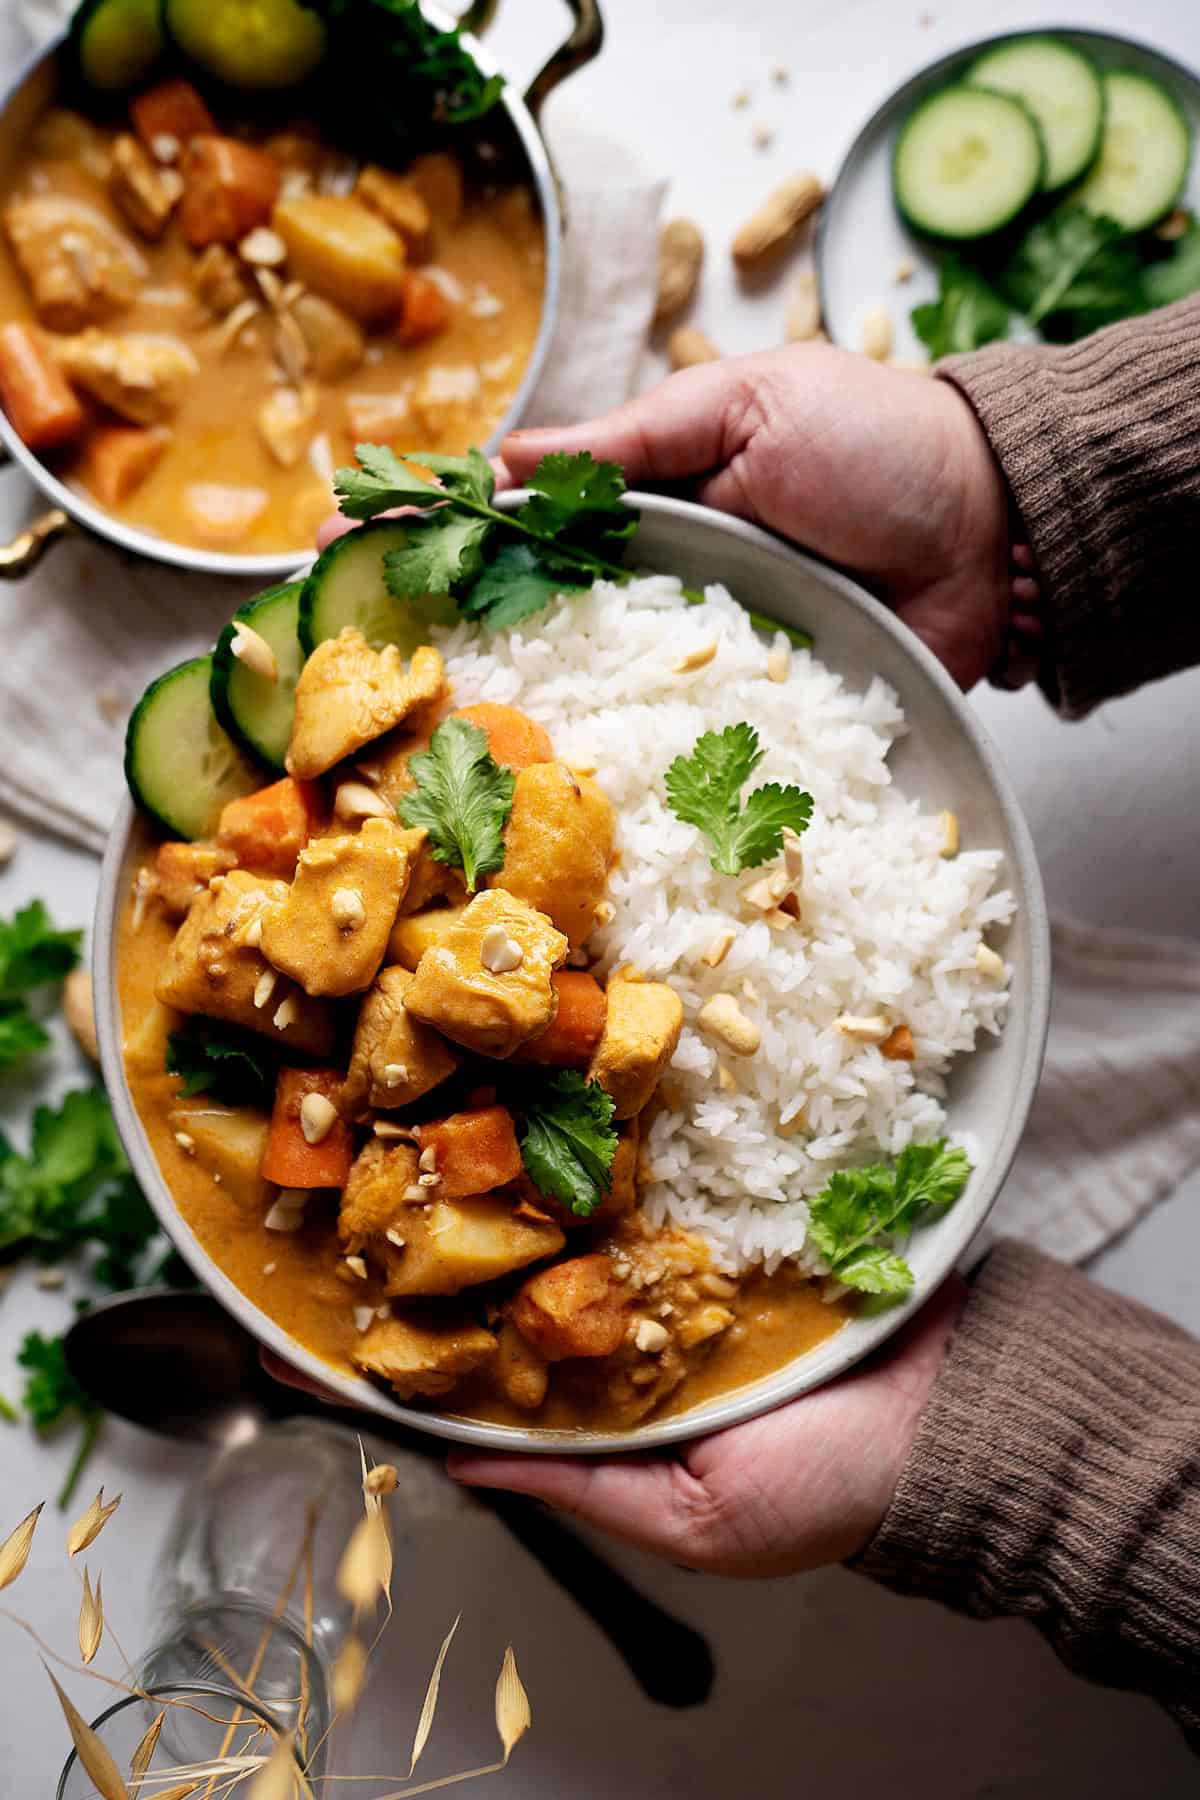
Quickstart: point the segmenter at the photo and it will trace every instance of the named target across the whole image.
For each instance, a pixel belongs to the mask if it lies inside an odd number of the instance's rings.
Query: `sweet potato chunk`
[[[539,1272],[525,1282],[511,1304],[509,1315],[515,1327],[549,1363],[576,1357],[610,1356],[620,1345],[626,1328],[629,1297],[614,1277],[610,1258],[598,1253],[569,1260]]]
[[[444,332],[451,324],[452,312],[450,303],[440,286],[430,278],[410,270],[406,275],[402,302],[394,333],[397,341],[405,347],[419,344]]]
[[[422,956],[405,1002],[410,1012],[468,1049],[497,1058],[509,1057],[518,1046],[545,1029],[553,1017],[557,1002],[550,973],[566,959],[567,940],[544,916],[498,887],[475,896],[440,943]],[[493,934],[520,956],[516,965],[491,969]]]
[[[221,813],[216,842],[232,854],[239,866],[288,881],[295,873],[297,859],[322,818],[321,794],[314,784],[287,777],[263,789],[228,803]]]
[[[262,921],[262,950],[272,965],[295,978],[309,995],[344,995],[368,989],[380,965],[408,874],[408,858],[400,828],[384,818],[367,818],[359,834],[315,839],[299,854],[294,881],[279,902],[267,910]]]
[[[338,1117],[318,1141],[310,1142],[303,1128],[302,1107],[307,1096],[316,1093],[336,1105],[342,1082],[341,1070],[334,1068],[283,1068],[279,1071],[273,1110],[261,1165],[263,1179],[288,1188],[343,1188],[349,1175],[354,1152],[349,1127]]]
[[[607,1008],[606,994],[594,977],[585,971],[558,969],[552,975],[552,983],[559,999],[555,1017],[546,1030],[522,1046],[516,1054],[516,1059],[558,1067],[587,1068],[603,1032]]]
[[[268,222],[277,197],[280,177],[277,163],[265,152],[243,141],[213,133],[202,133],[189,140],[180,164],[184,187],[178,210],[179,227],[185,241],[197,249],[212,243],[235,244],[254,227]]]
[[[153,150],[156,139],[173,138],[182,147],[195,135],[215,133],[216,122],[194,85],[182,78],[174,77],[159,82],[135,98],[130,104],[130,116],[135,130],[143,142]]]
[[[485,732],[489,751],[496,762],[517,771],[535,763],[547,763],[554,760],[553,746],[548,733],[528,715],[513,707],[493,702],[481,702],[458,710],[455,716],[461,717]]]
[[[22,442],[33,451],[54,450],[72,441],[82,433],[86,423],[86,414],[57,364],[32,327],[22,322],[12,322],[0,327],[0,402]]]
[[[432,1150],[439,1179],[437,1193],[439,1200],[486,1193],[518,1179],[524,1169],[511,1114],[503,1106],[495,1105],[453,1114],[422,1126],[419,1134],[422,1151]]]
[[[351,1358],[359,1368],[387,1379],[402,1400],[416,1396],[437,1397],[449,1392],[460,1379],[484,1366],[496,1353],[496,1340],[490,1332],[474,1323],[466,1311],[440,1304],[426,1305],[417,1302],[392,1318],[374,1323],[352,1349]]]
[[[171,431],[165,427],[110,426],[97,428],[88,436],[78,468],[78,478],[103,505],[112,508],[124,502],[146,481],[162,457],[171,441]]]

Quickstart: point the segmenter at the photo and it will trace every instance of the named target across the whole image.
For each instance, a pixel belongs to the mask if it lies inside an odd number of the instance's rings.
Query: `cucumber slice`
[[[286,772],[284,762],[292,726],[295,684],[304,660],[298,634],[300,596],[304,583],[298,580],[265,590],[241,607],[221,633],[213,655],[211,699],[219,723],[241,747],[280,776]],[[233,641],[239,624],[252,628],[268,643],[276,658],[278,673],[274,682],[255,672],[233,654]]]
[[[318,13],[291,0],[162,0],[162,16],[166,33],[182,53],[222,82],[239,89],[266,90],[286,88],[307,79],[322,62],[326,41],[325,27]]]
[[[88,86],[105,93],[123,93],[143,81],[160,57],[163,45],[160,23],[160,0],[82,0],[71,21],[71,39],[79,71]]]
[[[1104,91],[1098,70],[1087,55],[1064,41],[1044,35],[1030,35],[1001,43],[982,54],[970,67],[964,78],[968,85],[1005,93],[1023,102],[1039,124],[1045,148],[1045,163],[1041,187],[1050,192],[1080,178],[1094,160],[1102,138],[1105,109]]]
[[[130,718],[125,742],[125,774],[133,798],[170,834],[191,841],[211,834],[215,829],[225,803],[262,787],[262,775],[219,725],[209,698],[213,658],[207,654],[184,663],[158,677],[145,692]]]
[[[1040,185],[1044,160],[1041,136],[1033,117],[1021,102],[1011,96],[965,86],[952,86],[938,91],[918,105],[902,126],[893,155],[893,190],[899,212],[916,230],[955,241],[979,238],[1000,229],[1016,217]]]
[[[1126,70],[1113,70],[1102,77],[1107,112],[1098,158],[1074,196],[1087,211],[1113,219],[1131,233],[1152,226],[1177,203],[1187,180],[1191,155],[1191,127],[1173,97],[1153,78]]]
[[[430,625],[452,625],[459,617],[453,597],[443,595],[414,600],[397,598],[389,593],[384,580],[384,556],[388,550],[407,547],[410,535],[402,521],[381,520],[363,525],[335,540],[321,555],[304,584],[300,605],[299,636],[306,655],[320,642],[336,636],[347,625],[357,626],[375,650],[396,643],[406,657],[428,639]]]

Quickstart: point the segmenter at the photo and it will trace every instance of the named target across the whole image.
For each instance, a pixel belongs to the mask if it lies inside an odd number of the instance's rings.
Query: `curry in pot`
[[[612,914],[605,887],[619,853],[619,821],[599,779],[559,760],[544,729],[511,707],[487,703],[456,711],[439,651],[422,644],[406,665],[394,644],[377,650],[351,625],[316,646],[297,679],[284,779],[227,801],[213,827],[190,842],[165,841],[138,867],[122,929],[118,963],[126,1068],[135,1104],[180,1211],[216,1263],[282,1329],[337,1368],[361,1370],[404,1400],[510,1424],[621,1430],[744,1384],[782,1366],[840,1327],[848,1314],[795,1269],[734,1275],[719,1267],[702,1238],[646,1216],[640,1147],[679,1037],[684,1012],[674,990],[627,965],[597,975],[588,942]],[[444,862],[415,802],[446,758],[473,759],[505,801],[499,853],[485,873]]]

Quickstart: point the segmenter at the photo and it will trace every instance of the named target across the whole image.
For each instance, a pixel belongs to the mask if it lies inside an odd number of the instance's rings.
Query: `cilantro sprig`
[[[780,852],[785,826],[799,833],[807,829],[812,813],[812,796],[794,786],[767,783],[753,791],[743,803],[740,790],[765,757],[755,728],[744,721],[717,732],[706,732],[698,739],[691,756],[677,756],[665,773],[668,802],[677,818],[700,829],[713,845],[711,864],[719,872],[734,876],[744,868],[758,866]]]
[[[900,1298],[910,1292],[914,1279],[909,1263],[894,1249],[894,1240],[907,1235],[928,1213],[946,1211],[962,1193],[972,1168],[965,1151],[942,1140],[907,1147],[892,1165],[878,1164],[836,1172],[810,1205],[809,1236],[830,1263],[833,1276],[846,1286],[871,1295]]]
[[[466,719],[450,717],[433,731],[428,750],[409,756],[408,770],[417,785],[402,798],[398,811],[405,826],[427,828],[430,851],[433,859],[462,870],[469,893],[477,889],[480,877],[502,867],[504,856],[503,831],[511,812],[516,779],[513,770],[500,766],[490,754],[486,732]]]
[[[53,924],[43,902],[34,900],[7,921],[0,921],[0,1070],[10,1068],[28,1055],[50,1044],[50,1036],[28,1005],[27,996],[38,989],[60,980],[78,964],[83,934],[78,930],[58,930]]]
[[[610,1189],[612,1165],[618,1139],[613,1123],[614,1101],[597,1082],[587,1080],[577,1071],[563,1071],[550,1080],[532,1100],[525,1099],[525,1125],[518,1141],[524,1166],[540,1193],[557,1200],[580,1218],[590,1217]]]
[[[278,1074],[278,1060],[263,1037],[235,1027],[197,1016],[189,1019],[183,1028],[168,1035],[165,1066],[168,1073],[182,1077],[181,1096],[205,1093],[225,1104],[271,1108]]]

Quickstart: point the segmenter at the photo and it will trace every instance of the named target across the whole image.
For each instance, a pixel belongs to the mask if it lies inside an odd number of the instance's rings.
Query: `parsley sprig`
[[[560,1071],[532,1100],[524,1099],[526,1122],[518,1141],[524,1166],[540,1193],[557,1200],[580,1218],[590,1217],[610,1189],[612,1163],[619,1137],[612,1123],[615,1102],[597,1082],[587,1080],[577,1071]]]
[[[417,786],[403,797],[398,809],[402,823],[411,828],[424,826],[429,832],[429,850],[434,860],[462,869],[469,893],[477,890],[480,877],[502,867],[504,856],[503,831],[511,813],[516,777],[511,769],[501,767],[489,753],[487,733],[466,719],[450,717],[433,731],[428,751],[409,755],[408,770]]]
[[[833,1276],[846,1286],[873,1295],[900,1299],[912,1289],[914,1278],[908,1262],[894,1250],[894,1239],[907,1235],[928,1213],[946,1211],[962,1193],[972,1168],[965,1151],[942,1140],[907,1147],[892,1165],[878,1164],[836,1172],[810,1205],[809,1236],[830,1263]]]
[[[28,995],[63,978],[78,964],[83,932],[56,929],[43,902],[35,899],[7,921],[0,921],[0,1069],[10,1068],[29,1054],[50,1044],[50,1036],[28,1005]]]
[[[706,732],[698,739],[691,755],[677,757],[666,771],[665,782],[669,804],[676,817],[699,828],[713,845],[712,866],[721,873],[735,875],[745,868],[758,866],[780,852],[784,827],[801,833],[809,826],[813,798],[798,787],[769,783],[757,788],[742,803],[740,790],[765,757],[755,728],[744,721],[717,732]]]

